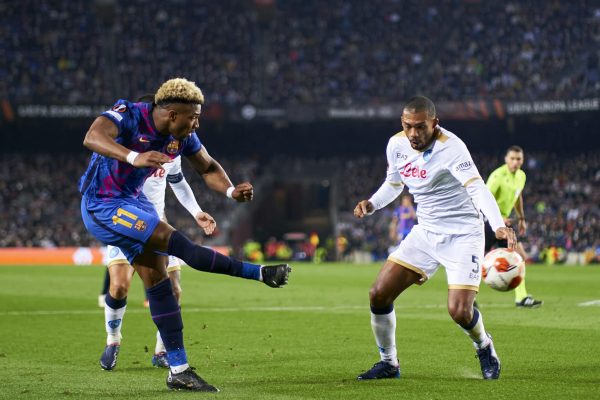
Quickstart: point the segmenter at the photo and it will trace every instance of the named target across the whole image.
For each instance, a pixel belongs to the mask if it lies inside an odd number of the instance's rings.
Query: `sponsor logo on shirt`
[[[409,157],[407,155],[400,152],[396,152],[396,158],[401,160],[405,160]]]
[[[154,178],[164,178],[165,174],[165,170],[163,169],[157,169],[151,176]]]
[[[424,169],[420,169],[418,165],[413,167],[411,163],[409,162],[400,170],[400,174],[405,177],[413,177],[417,178],[424,179],[427,177],[427,171]]]
[[[465,161],[456,166],[455,170],[458,172],[459,171],[464,171],[470,169],[472,166],[473,165],[471,161]]]
[[[140,137],[139,140],[140,142],[145,143],[149,143],[150,141],[150,140],[144,137]]]

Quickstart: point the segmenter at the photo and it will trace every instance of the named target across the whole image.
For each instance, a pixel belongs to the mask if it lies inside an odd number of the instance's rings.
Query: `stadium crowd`
[[[81,218],[80,206],[81,196],[78,191],[77,182],[87,166],[89,156],[84,153],[78,155],[68,154],[63,155],[49,154],[24,155],[20,154],[3,154],[0,160],[0,247],[26,247],[95,246],[101,245],[86,231]],[[207,187],[201,179],[184,160],[182,167],[186,178],[195,192],[201,207],[215,217],[217,224],[222,224],[236,206],[234,202],[209,190],[198,190]],[[170,223],[198,242],[202,242],[205,238],[192,218],[178,202],[172,193],[167,193],[165,211]],[[259,164],[252,161],[235,161],[223,160],[222,164],[234,182],[253,181]]]
[[[416,92],[426,92],[437,101],[462,100],[487,96],[513,100],[580,98],[597,95],[600,88],[599,49],[600,39],[600,7],[588,0],[571,2],[559,1],[501,2],[467,1],[426,2],[390,0],[380,1],[376,8],[368,2],[336,0],[241,1],[237,0],[199,1],[188,7],[178,0],[163,1],[91,2],[84,0],[56,0],[44,2],[23,0],[0,3],[0,92],[15,103],[109,104],[121,96],[132,98],[156,89],[160,82],[175,75],[194,79],[206,93],[209,104],[278,106],[286,104],[373,104],[398,101]]]
[[[81,220],[79,209],[80,196],[75,183],[87,164],[87,155],[70,156],[43,155],[4,155],[0,161],[0,247],[24,246],[28,247],[81,246],[98,245],[85,229]],[[524,239],[532,259],[541,260],[552,247],[567,252],[600,251],[600,154],[591,152],[583,155],[561,157],[550,153],[538,153],[526,154],[525,171],[528,179],[524,192],[525,213],[529,224],[528,234]],[[340,193],[337,197],[339,216],[338,227],[340,236],[335,241],[322,237],[322,243],[343,243],[339,250],[344,256],[355,250],[369,253],[375,258],[385,258],[390,245],[388,231],[393,205],[377,213],[373,217],[358,221],[350,214],[357,201],[368,196],[375,191],[383,179],[386,166],[383,157],[365,157],[349,159],[339,159],[336,163],[329,159],[327,165],[337,164]],[[209,190],[184,161],[184,172],[199,200],[200,205],[217,219],[218,223],[223,223],[236,206],[233,202]],[[199,242],[205,240],[193,220],[177,202],[173,195],[168,193],[166,211],[171,223]],[[220,160],[234,182],[248,180],[255,183],[260,181],[262,171],[259,162],[251,160],[236,161]],[[502,155],[475,154],[474,158],[484,178],[502,162]],[[307,169],[317,161],[313,160],[306,163]]]

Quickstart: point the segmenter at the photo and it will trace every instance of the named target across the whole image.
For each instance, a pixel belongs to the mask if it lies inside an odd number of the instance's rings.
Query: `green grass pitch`
[[[104,270],[100,267],[0,267],[0,399],[136,399],[207,398],[234,399],[558,399],[600,399],[600,267],[532,266],[528,268],[528,290],[545,301],[543,308],[532,310],[515,309],[513,294],[496,292],[483,285],[478,299],[487,329],[493,334],[502,365],[500,381],[483,381],[471,342],[447,315],[445,273],[441,271],[423,287],[412,287],[395,302],[398,320],[397,341],[402,371],[402,379],[358,383],[355,376],[379,360],[369,324],[368,289],[378,271],[379,265],[295,264],[288,287],[276,290],[255,282],[197,272],[183,267],[183,303],[184,333],[189,359],[202,377],[222,390],[218,394],[168,392],[165,383],[166,371],[152,368],[149,361],[154,347],[155,328],[143,304],[141,281],[135,276],[123,325],[123,340],[117,368],[111,372],[102,371],[97,363],[104,345],[103,311],[97,307],[97,297]]]

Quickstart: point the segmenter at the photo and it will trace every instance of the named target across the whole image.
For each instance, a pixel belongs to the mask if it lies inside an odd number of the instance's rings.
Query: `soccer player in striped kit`
[[[107,334],[107,343],[100,359],[100,364],[103,369],[108,370],[115,369],[122,339],[121,330],[127,303],[127,296],[134,270],[121,250],[114,246],[108,246],[106,254],[107,272],[110,276],[108,292],[105,297],[104,305],[105,315],[105,327]],[[165,163],[162,169],[158,169],[144,182],[143,193],[154,206],[160,218],[165,221],[165,195],[167,181],[178,200],[194,218],[205,234],[211,235],[216,227],[216,223],[212,216],[201,209],[194,195],[181,170],[181,157],[177,156],[172,163]],[[173,288],[173,292],[178,302],[180,302],[181,290],[181,265],[179,259],[173,256],[168,256],[167,272]],[[157,367],[169,368],[165,347],[159,332],[157,330],[155,350],[152,359],[152,364]]]
[[[78,183],[82,197],[81,208],[82,218],[88,231],[105,244],[119,247],[142,280],[148,297],[152,318],[158,329],[165,346],[170,369],[166,382],[169,389],[216,392],[217,388],[203,380],[189,365],[183,341],[183,323],[179,306],[166,271],[167,255],[177,256],[193,269],[260,281],[271,287],[280,287],[286,284],[291,268],[286,264],[266,266],[243,262],[220,254],[213,250],[195,244],[174,228],[160,219],[153,205],[142,192],[143,183],[150,175],[180,155],[185,156],[210,189],[217,191],[240,202],[252,201],[254,187],[246,182],[234,186],[220,164],[211,157],[196,135],[204,97],[201,91],[194,83],[181,78],[165,81],[158,90],[152,103],[137,103],[121,100],[94,121],[86,134],[83,145],[94,152],[88,167]]]

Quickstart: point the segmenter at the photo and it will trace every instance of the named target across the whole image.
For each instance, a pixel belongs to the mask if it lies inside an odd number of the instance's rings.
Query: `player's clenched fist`
[[[363,218],[364,216],[372,214],[375,210],[373,204],[367,200],[361,200],[356,206],[354,210],[354,216],[355,216],[359,218]]]
[[[239,184],[235,186],[235,188],[232,193],[232,198],[239,202],[247,202],[253,200],[253,189],[252,185],[248,182],[244,182]]]
[[[162,164],[172,162],[171,158],[165,154],[155,151],[148,151],[140,154],[136,156],[133,162],[133,166],[138,168],[145,167],[149,167],[154,168],[163,169]]]

